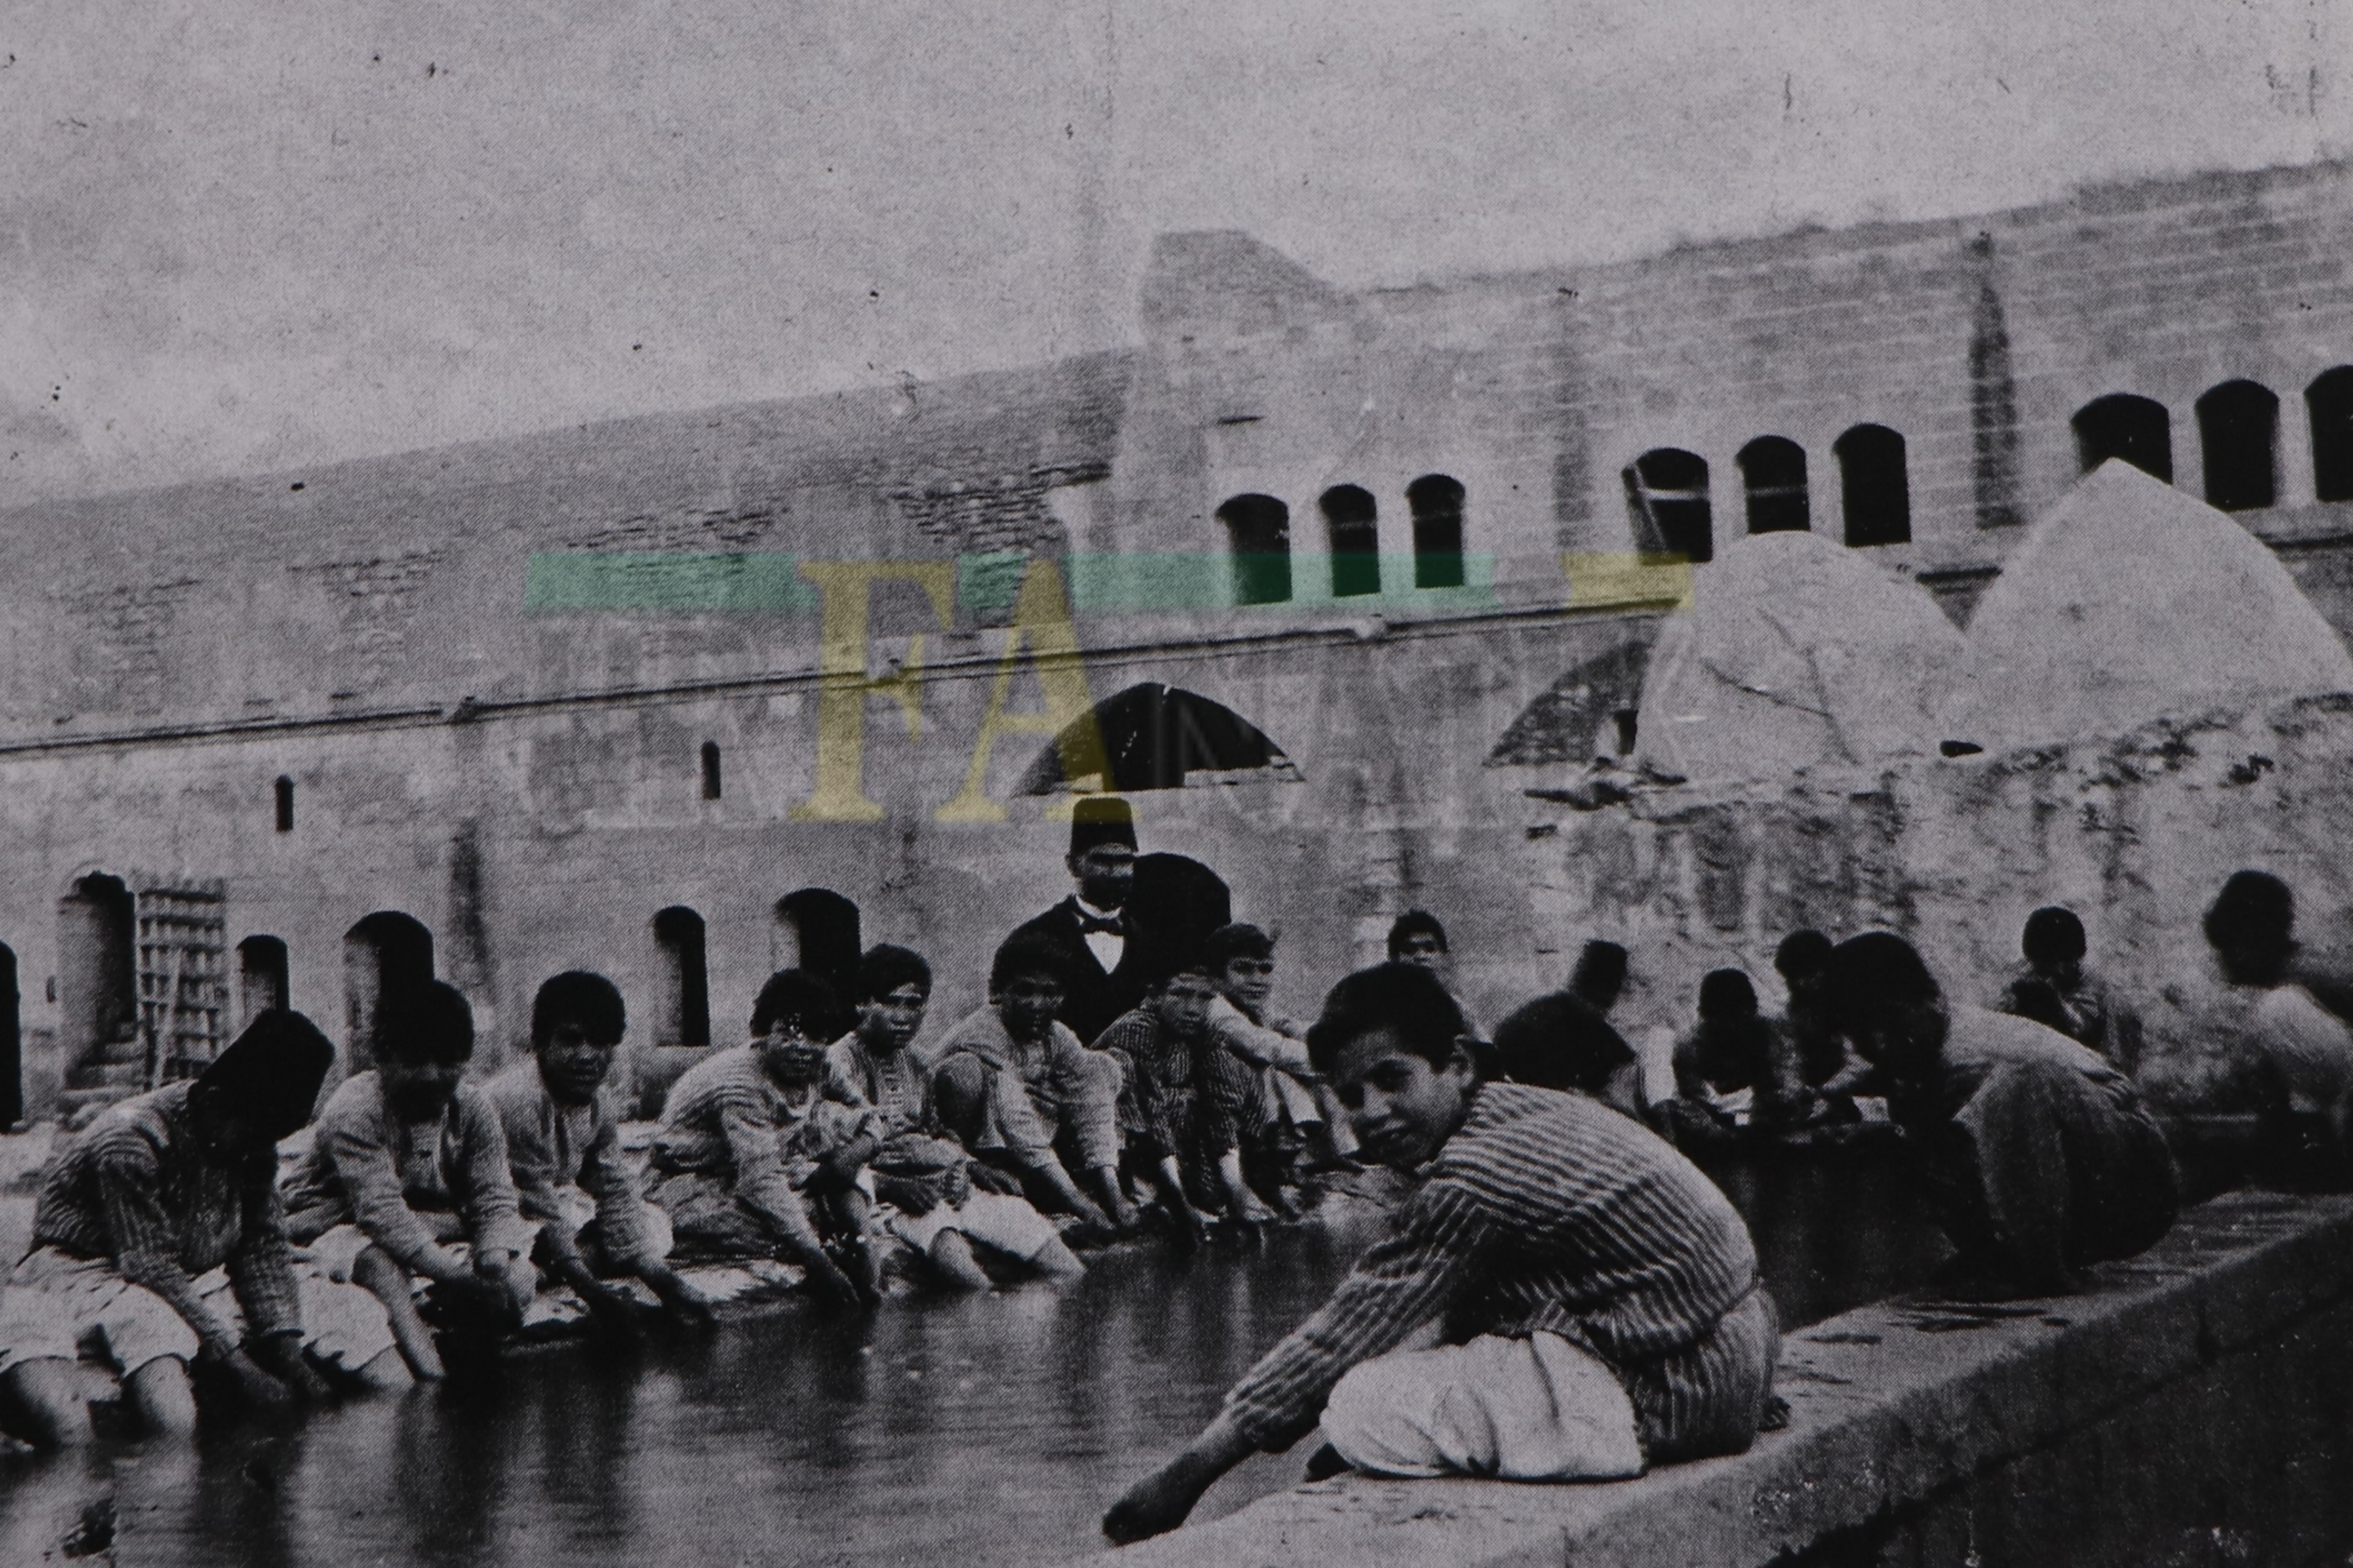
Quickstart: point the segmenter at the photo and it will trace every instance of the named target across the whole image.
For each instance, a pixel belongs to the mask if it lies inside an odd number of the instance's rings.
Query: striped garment
[[[533,1222],[560,1221],[566,1217],[558,1188],[575,1187],[594,1200],[605,1253],[632,1267],[660,1262],[637,1174],[622,1152],[618,1122],[601,1092],[586,1105],[560,1105],[547,1089],[534,1057],[512,1064],[484,1085],[484,1092],[500,1119],[521,1214]]]
[[[888,1140],[912,1133],[928,1133],[934,1128],[932,1070],[912,1048],[879,1053],[870,1049],[854,1031],[838,1039],[828,1047],[826,1094],[842,1102],[871,1105],[881,1121],[881,1134]]]
[[[291,1237],[306,1246],[339,1225],[351,1224],[405,1268],[417,1273],[439,1248],[436,1227],[422,1214],[455,1213],[476,1247],[507,1247],[528,1256],[533,1228],[522,1223],[499,1114],[480,1087],[461,1081],[441,1117],[420,1124],[405,1121],[385,1100],[377,1072],[354,1074],[335,1091],[321,1112],[310,1154],[288,1177],[285,1198]]]
[[[1769,1303],[1763,1302],[1754,1247],[1742,1217],[1706,1175],[1646,1129],[1599,1101],[1575,1094],[1498,1082],[1476,1090],[1464,1122],[1425,1170],[1423,1184],[1324,1307],[1268,1353],[1228,1395],[1228,1410],[1260,1447],[1282,1447],[1311,1426],[1335,1382],[1353,1366],[1400,1345],[1421,1325],[1441,1319],[1447,1342],[1547,1331],[1574,1342],[1613,1366],[1627,1388],[1649,1457],[1663,1460],[1747,1443],[1762,1369],[1747,1365],[1771,1340]],[[1740,1332],[1716,1331],[1739,1308]]]
[[[691,1068],[671,1089],[651,1152],[650,1166],[659,1176],[691,1173],[713,1177],[740,1202],[789,1223],[805,1213],[795,1189],[805,1184],[824,1156],[860,1138],[881,1136],[881,1121],[871,1107],[829,1100],[814,1089],[798,1103],[765,1072],[754,1047],[748,1045],[722,1051]]]
[[[275,1184],[276,1151],[265,1151],[236,1168],[214,1157],[196,1140],[187,1107],[192,1084],[178,1081],[108,1109],[52,1160],[45,1175],[35,1214],[33,1241],[85,1258],[111,1258],[121,1276],[167,1301],[193,1329],[207,1352],[217,1355],[237,1348],[239,1337],[199,1296],[195,1279],[225,1265],[237,1300],[255,1336],[301,1331],[300,1299]]]
[[[1122,1121],[1131,1144],[1154,1160],[1175,1157],[1187,1167],[1204,1163],[1213,1172],[1219,1156],[1239,1147],[1240,1130],[1256,1097],[1255,1073],[1207,1031],[1191,1042],[1170,1032],[1147,1006],[1122,1015],[1094,1043],[1094,1049],[1123,1053],[1134,1068],[1128,1094],[1122,1099]]]

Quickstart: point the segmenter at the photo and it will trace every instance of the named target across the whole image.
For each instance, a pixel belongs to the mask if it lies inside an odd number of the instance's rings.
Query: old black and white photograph
[[[1198,0],[15,3],[0,15],[0,1561],[130,1568],[2345,1568],[2353,1542],[2353,19],[2331,0]]]

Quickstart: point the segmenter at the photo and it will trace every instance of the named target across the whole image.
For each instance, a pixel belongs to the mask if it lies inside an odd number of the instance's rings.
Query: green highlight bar
[[[524,609],[538,612],[630,611],[813,613],[819,607],[818,589],[798,573],[796,555],[777,552],[571,552],[533,553],[529,559]]]
[[[1064,574],[1073,614],[1080,616],[1231,610],[1308,611],[1342,617],[1493,607],[1495,557],[1491,554],[1236,554],[1215,552],[1082,553],[1055,559]],[[820,589],[798,571],[798,557],[782,552],[551,552],[530,556],[523,607],[532,612],[817,613]],[[955,604],[961,616],[999,617],[1012,609],[1032,558],[1017,552],[963,554],[955,558]]]

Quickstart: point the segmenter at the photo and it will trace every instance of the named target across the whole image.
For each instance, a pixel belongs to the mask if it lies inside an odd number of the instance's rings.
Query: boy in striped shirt
[[[1767,1408],[1778,1340],[1747,1228],[1724,1194],[1688,1161],[1633,1121],[1586,1097],[1514,1084],[1482,1084],[1459,1009],[1427,969],[1394,962],[1348,976],[1334,989],[1308,1038],[1316,1067],[1329,1076],[1366,1156],[1422,1179],[1420,1187],[1328,1302],[1275,1348],[1229,1394],[1224,1410],[1170,1463],[1133,1488],[1104,1517],[1105,1534],[1124,1542],[1174,1528],[1213,1481],[1253,1450],[1285,1447],[1318,1421],[1337,1463],[1392,1477],[1468,1475],[1535,1481],[1632,1477],[1649,1464],[1746,1450]]]

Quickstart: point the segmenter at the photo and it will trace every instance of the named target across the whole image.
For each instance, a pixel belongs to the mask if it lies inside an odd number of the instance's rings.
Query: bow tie
[[[1082,910],[1077,912],[1082,936],[1102,933],[1124,936],[1124,925],[1123,917],[1118,912],[1101,917],[1092,916]]]

